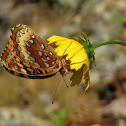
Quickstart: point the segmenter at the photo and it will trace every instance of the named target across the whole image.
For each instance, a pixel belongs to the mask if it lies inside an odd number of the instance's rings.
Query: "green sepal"
[[[86,50],[87,51],[90,62],[93,60],[95,66],[96,66],[96,62],[94,54],[95,54],[94,51],[93,47],[92,49],[93,46],[87,38],[88,37],[84,36],[85,35],[81,33],[83,37],[77,35],[78,41],[83,45]]]

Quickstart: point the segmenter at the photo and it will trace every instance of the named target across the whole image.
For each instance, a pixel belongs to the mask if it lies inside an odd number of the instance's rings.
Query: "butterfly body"
[[[1,62],[3,66],[8,72],[17,76],[34,79],[39,78],[47,78],[54,75],[59,71],[61,71],[61,74],[64,74],[64,72],[62,72],[64,69],[65,61],[59,57],[58,56],[54,51],[54,49],[49,45],[29,27],[25,25],[19,25],[21,24],[17,25],[13,28],[11,29],[12,35],[10,36],[11,38],[7,46],[2,54],[1,58]]]

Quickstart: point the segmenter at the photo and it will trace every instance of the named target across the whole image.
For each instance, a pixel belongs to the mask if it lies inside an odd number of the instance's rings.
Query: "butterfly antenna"
[[[64,78],[63,79],[67,88],[69,87],[66,82]]]
[[[56,97],[56,93],[60,83],[59,83],[61,78],[62,77],[60,77],[56,86],[53,96],[52,104],[53,104]]]
[[[61,77],[62,77],[65,83],[67,88],[68,88],[68,86],[65,80],[61,75],[60,77],[56,86],[56,87],[53,97],[52,103],[53,105],[56,95],[56,93],[60,83],[59,84]]]

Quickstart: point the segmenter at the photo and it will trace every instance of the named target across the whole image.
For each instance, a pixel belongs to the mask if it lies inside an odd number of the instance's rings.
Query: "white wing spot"
[[[18,46],[18,50],[21,51],[21,48],[19,44]]]
[[[8,62],[6,62],[6,66],[8,67]]]
[[[30,45],[26,40],[25,43],[29,48],[30,46]]]
[[[49,65],[49,64],[45,62],[44,63],[48,69]]]
[[[24,30],[28,32],[28,28],[24,28],[26,29]]]
[[[18,25],[15,26],[17,27],[22,26],[20,25],[22,24],[18,24]]]
[[[45,58],[48,60],[50,60],[50,58],[48,57]]]
[[[24,30],[25,29],[21,29],[20,31],[23,35],[25,33]]]
[[[52,59],[55,60],[55,58]]]
[[[40,51],[38,52],[39,56],[42,56],[42,52]]]
[[[18,44],[19,40],[18,37],[16,37],[16,41]]]
[[[30,56],[30,60],[35,61],[35,58],[31,57]]]
[[[45,53],[44,54],[47,58],[47,53]]]
[[[51,52],[48,53],[51,55],[53,55],[53,53]]]
[[[20,36],[21,38],[20,33],[18,30],[16,34],[19,38]]]
[[[39,63],[35,63],[33,64],[37,67],[40,67]]]
[[[31,55],[31,52],[27,51],[27,54]]]
[[[33,40],[29,40],[29,43],[30,41],[33,45],[34,41]]]
[[[33,36],[32,34],[32,38],[35,38],[34,34]]]
[[[26,59],[24,59],[25,63],[29,64],[29,61]]]
[[[14,68],[17,69],[18,69],[17,65],[15,65]]]
[[[44,49],[45,49],[44,45],[42,44],[41,43],[41,48]]]
[[[23,59],[24,56],[22,52],[20,52],[20,55]]]
[[[53,60],[52,64],[54,65],[55,63]]]
[[[11,31],[15,30],[14,29],[14,28],[15,27],[11,28]]]
[[[11,49],[11,51],[12,53],[14,49]],[[7,44],[7,46],[8,46],[8,45]]]
[[[14,59],[14,63],[16,64],[17,63]]]

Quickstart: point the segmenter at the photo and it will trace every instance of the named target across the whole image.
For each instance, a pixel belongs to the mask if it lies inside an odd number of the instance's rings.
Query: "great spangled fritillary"
[[[60,71],[62,75],[64,74],[64,70],[67,71],[64,68],[65,61],[57,56],[57,54],[55,53],[53,48],[49,45],[29,27],[25,25],[21,25],[19,24],[12,28],[11,31],[12,32],[11,39],[8,44],[3,53],[2,52],[1,61],[2,65],[8,72],[17,76],[34,79],[39,78],[47,78],[54,75],[59,71]]]

